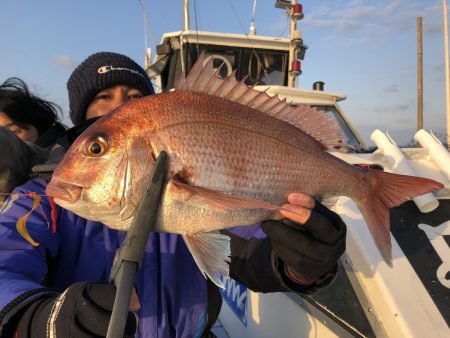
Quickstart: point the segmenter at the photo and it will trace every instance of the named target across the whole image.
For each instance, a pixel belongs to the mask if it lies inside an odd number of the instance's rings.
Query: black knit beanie
[[[72,73],[67,83],[67,87],[69,96],[70,117],[75,126],[84,121],[87,108],[96,95],[103,90],[118,85],[125,85],[140,90],[144,96],[154,94],[154,89],[148,76],[141,66],[125,55],[109,52],[99,52],[90,56],[79,65]]]

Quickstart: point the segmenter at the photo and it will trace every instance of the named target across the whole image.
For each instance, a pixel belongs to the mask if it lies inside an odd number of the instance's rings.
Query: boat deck
[[[212,331],[216,336],[218,338],[230,338],[230,337],[223,326],[219,320],[217,320],[212,329]]]

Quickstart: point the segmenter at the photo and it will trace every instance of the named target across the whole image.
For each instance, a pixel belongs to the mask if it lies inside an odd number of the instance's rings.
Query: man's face
[[[143,94],[139,90],[123,85],[120,85],[112,87],[103,90],[98,93],[89,105],[86,112],[86,119],[105,115],[120,105],[131,100],[142,98]]]
[[[33,125],[29,125],[23,126],[17,124],[8,117],[8,115],[3,112],[0,112],[0,126],[6,127],[10,129],[14,134],[22,140],[26,142],[34,143],[38,139],[39,135],[38,131]]]

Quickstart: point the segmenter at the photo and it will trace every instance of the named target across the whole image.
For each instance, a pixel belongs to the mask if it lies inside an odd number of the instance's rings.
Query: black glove
[[[262,224],[262,228],[271,240],[272,250],[276,257],[276,268],[286,282],[286,276],[289,281],[288,286],[292,286],[292,282],[299,284],[310,284],[324,278],[327,274],[336,272],[338,259],[343,254],[345,250],[346,228],[345,224],[337,214],[328,209],[317,201],[309,219],[305,224],[300,224],[289,220],[279,221],[267,221]]]
[[[81,282],[72,285],[57,297],[40,299],[36,300],[29,306],[21,317],[15,337],[20,338],[63,337],[74,337],[78,338],[106,336],[116,292],[116,288],[113,285],[89,282]],[[136,317],[132,312],[128,312],[128,316],[125,329],[124,337],[133,337],[136,330]]]

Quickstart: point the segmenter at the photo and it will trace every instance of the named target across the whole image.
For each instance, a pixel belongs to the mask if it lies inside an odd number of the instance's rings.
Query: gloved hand
[[[278,221],[267,221],[262,224],[262,228],[271,240],[272,252],[276,255],[278,270],[283,277],[288,277],[290,281],[299,284],[310,284],[321,278],[328,273],[336,271],[338,258],[345,252],[346,227],[340,216],[328,209],[308,195],[297,193],[288,195],[289,204],[284,205],[283,208],[295,211],[292,213],[284,210],[280,212],[283,216],[290,218],[290,220]]]
[[[48,151],[35,145],[24,142],[6,127],[0,127],[0,192],[9,192],[16,186],[24,182],[28,177],[28,173],[33,165],[44,162],[48,156]],[[0,196],[0,203],[5,199],[4,196]]]
[[[115,297],[116,290],[114,286],[102,283],[85,282],[81,282],[72,285],[59,296],[51,298],[39,299],[33,302],[26,310],[22,316],[18,325],[15,337],[19,338],[74,337],[78,338],[97,337],[105,337],[111,315]],[[125,329],[124,337],[134,337],[137,325],[135,316],[132,312],[128,312],[128,316]],[[137,297],[134,293],[129,311],[136,311],[140,308]]]

